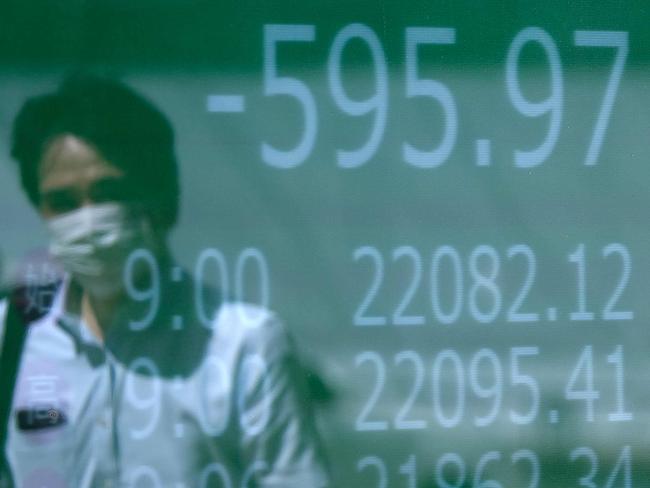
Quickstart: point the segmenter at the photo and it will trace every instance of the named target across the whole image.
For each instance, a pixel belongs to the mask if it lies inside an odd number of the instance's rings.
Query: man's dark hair
[[[16,118],[13,126],[11,155],[19,163],[21,184],[32,204],[38,207],[40,198],[38,187],[39,164],[48,145],[55,137],[65,134],[73,134],[91,145],[107,160],[125,173],[125,184],[131,194],[136,195],[138,202],[143,203],[158,227],[166,231],[176,223],[179,203],[179,187],[177,163],[175,158],[173,129],[165,116],[150,102],[120,82],[110,79],[86,75],[75,75],[64,80],[56,92],[27,99]]]

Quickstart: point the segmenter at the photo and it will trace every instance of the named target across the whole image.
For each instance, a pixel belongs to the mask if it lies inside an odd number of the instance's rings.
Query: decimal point
[[[476,162],[477,166],[490,166],[491,162],[491,141],[487,139],[477,139],[476,142]]]
[[[553,424],[557,424],[559,420],[559,411],[554,409],[549,411],[549,423]]]
[[[551,307],[547,309],[547,317],[548,321],[556,321],[557,319],[557,310],[555,307]]]

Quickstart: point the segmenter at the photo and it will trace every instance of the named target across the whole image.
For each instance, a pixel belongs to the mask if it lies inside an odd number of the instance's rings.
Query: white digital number
[[[360,460],[357,464],[357,472],[361,472],[371,467],[377,471],[377,488],[388,488],[388,477],[387,470],[385,465],[381,459],[375,456],[367,456]]]
[[[401,465],[399,470],[400,474],[401,474],[407,477],[407,488],[417,488],[417,470],[416,459],[415,455],[411,454],[406,462]]]
[[[486,415],[481,417],[477,416],[474,420],[474,424],[479,427],[483,427],[491,424],[496,418],[500,410],[503,394],[503,376],[501,364],[497,355],[491,349],[483,348],[476,353],[472,358],[469,369],[469,376],[471,389],[478,398],[485,399],[492,399],[492,406]],[[487,387],[479,378],[490,368],[493,379]],[[491,367],[484,366],[484,363],[488,363]]]
[[[500,315],[502,309],[506,309],[505,319],[511,323],[538,322],[541,313],[522,310],[533,288],[537,274],[537,261],[534,251],[526,244],[517,244],[507,248],[506,256],[511,262],[520,256],[525,262],[524,276],[509,304],[504,304],[505,293],[502,289],[501,258],[496,249],[490,245],[480,244],[473,249],[467,258],[467,264],[464,269],[460,254],[454,247],[447,245],[438,246],[434,251],[428,271],[430,311],[437,322],[445,325],[456,323],[460,318],[465,306],[471,318],[480,323],[493,323]],[[410,274],[405,285],[390,284],[399,288],[398,302],[390,316],[390,323],[396,326],[418,326],[426,324],[426,314],[408,313],[425,280],[420,251],[410,245],[401,245],[391,251],[393,269],[399,261],[410,263]],[[371,276],[365,292],[353,315],[353,324],[359,326],[382,326],[389,323],[387,315],[370,313],[370,308],[382,301],[378,299],[379,292],[385,284],[385,258],[375,246],[366,245],[353,250],[353,260],[358,261],[366,258],[371,261]],[[632,320],[635,312],[623,308],[620,303],[630,281],[632,270],[632,259],[627,247],[619,243],[610,243],[601,250],[604,259],[618,256],[620,263],[620,274],[602,309],[602,320]],[[573,321],[593,321],[596,315],[588,308],[588,277],[586,248],[584,243],[580,243],[567,257],[568,261],[576,266],[576,310],[570,312],[569,318]],[[262,300],[267,302],[268,292],[266,264],[261,253],[256,260],[259,264]],[[556,308],[549,308],[549,321],[556,321]],[[469,284],[465,283],[467,272]]]
[[[500,263],[499,257],[496,251],[493,247],[485,245],[479,245],[472,252],[469,258],[469,269],[473,282],[469,292],[469,309],[471,314],[474,319],[481,323],[490,323],[495,319],[500,311],[502,302],[502,296],[496,281],[499,273]],[[486,294],[490,297],[491,305],[486,311],[481,310],[479,296]],[[484,273],[479,263],[481,260],[487,260],[488,271]]]
[[[200,391],[201,395],[199,420],[201,427],[206,434],[213,437],[222,434],[228,423],[230,415],[230,408],[229,393],[232,387],[230,378],[225,364],[223,360],[213,355],[209,355],[205,364],[205,368],[202,373],[200,383],[201,387]]]
[[[207,488],[215,486],[212,480],[215,479],[219,480],[219,485],[223,488],[233,488],[231,478],[226,468],[221,463],[211,463],[202,470],[199,477],[199,488]]]
[[[240,303],[248,301],[261,307],[237,307],[238,316],[244,325],[257,324],[260,318],[265,315],[270,302],[270,283],[268,262],[262,251],[253,247],[249,247],[242,250],[237,257],[234,268],[234,284],[235,298]],[[206,311],[204,292],[206,269],[209,263],[215,262],[218,274],[218,288],[214,290],[217,295],[228,297],[230,284],[229,275],[229,268],[226,258],[220,250],[212,248],[205,248],[200,254],[195,265],[194,276],[195,283],[194,302],[196,313],[199,320],[209,330],[213,325],[215,310]],[[250,281],[257,283],[259,301],[249,300],[246,295],[251,288]],[[248,280],[250,270],[254,270],[258,280]]]
[[[376,248],[369,246],[363,246],[355,250],[353,257],[356,262],[363,257],[368,256],[374,264],[375,272],[374,277],[363,301],[361,302],[354,315],[354,324],[360,326],[378,326],[386,324],[386,317],[382,316],[371,316],[367,315],[367,310],[375,298],[383,280],[384,270],[383,258]]]
[[[585,247],[583,243],[580,243],[575,252],[569,255],[569,261],[576,264],[577,270],[577,287],[578,311],[570,313],[570,320],[581,321],[589,321],[594,319],[594,314],[587,311],[586,298],[586,275],[585,252]]]
[[[302,107],[305,121],[304,130],[299,143],[293,148],[289,150],[280,150],[266,143],[261,145],[261,156],[263,161],[271,166],[282,169],[294,168],[304,162],[313,148],[317,132],[317,110],[313,94],[304,82],[296,78],[290,77],[280,77],[277,73],[277,42],[313,42],[315,38],[315,25],[292,25],[270,24],[264,26],[264,96],[273,96],[282,95],[292,97],[298,101]]]
[[[534,322],[539,320],[539,315],[536,313],[526,312],[528,313],[520,312],[521,307],[528,295],[534,282],[536,274],[536,260],[535,255],[529,246],[523,244],[519,244],[510,247],[507,252],[508,259],[511,259],[516,256],[521,255],[526,259],[527,267],[526,275],[518,294],[508,310],[506,319],[510,322]]]
[[[357,355],[355,359],[355,366],[358,367],[363,363],[368,362],[374,365],[376,372],[376,382],[368,401],[357,418],[355,424],[355,430],[360,431],[381,431],[389,429],[387,421],[372,421],[367,419],[371,412],[374,408],[385,385],[386,377],[386,369],[383,359],[376,352],[366,351]]]
[[[625,384],[624,365],[624,354],[622,345],[618,345],[613,353],[607,356],[608,363],[616,365],[616,411],[608,415],[608,420],[614,422],[629,421],[633,420],[633,413],[625,410],[625,397],[624,388]]]
[[[206,248],[200,254],[196,262],[194,273],[195,285],[194,299],[195,303],[195,309],[198,317],[203,326],[210,328],[212,327],[214,310],[207,314],[204,304],[203,288],[206,265],[209,261],[213,261],[217,264],[219,279],[219,289],[215,291],[227,296],[229,291],[228,272],[226,261],[221,251],[213,248]]]
[[[612,254],[617,254],[621,259],[621,275],[616,287],[603,310],[603,320],[631,320],[635,317],[632,311],[623,311],[614,309],[625,289],[629,280],[632,267],[630,253],[624,245],[617,243],[611,243],[604,248],[602,252],[603,257],[606,258]]]
[[[540,400],[540,392],[537,380],[531,375],[521,373],[519,363],[519,358],[535,356],[539,355],[539,349],[535,346],[527,347],[512,347],[510,353],[510,380],[513,387],[519,385],[527,389],[530,393],[531,402],[530,407],[525,413],[520,413],[514,410],[510,409],[510,418],[513,423],[520,425],[527,424],[533,421],[536,417],[538,413]]]
[[[129,320],[129,326],[132,331],[139,331],[145,329],[151,324],[155,317],[160,303],[160,275],[158,266],[156,260],[151,252],[147,249],[142,248],[134,251],[129,255],[124,266],[123,273],[123,281],[127,293],[130,299],[140,302],[151,301],[147,312],[141,320]],[[146,265],[150,279],[146,280],[138,280],[137,277],[141,276],[141,272],[135,268],[140,260]],[[140,289],[135,286],[135,281],[143,281],[151,284],[145,289]]]
[[[579,30],[574,32],[574,42],[576,46],[585,47],[595,47],[616,48],[616,54],[601,107],[594,130],[585,161],[585,165],[595,165],[598,159],[611,113],[623,72],[628,52],[628,33],[623,31],[587,31]]]
[[[404,362],[408,362],[412,363],[415,372],[413,386],[405,402],[396,415],[394,422],[395,429],[401,430],[426,429],[426,420],[407,420],[408,415],[423,387],[425,372],[424,366],[421,357],[414,351],[402,351],[394,357],[394,364],[397,366]]]
[[[255,303],[261,307],[260,309],[252,309],[256,312],[251,316],[249,308],[238,307],[238,312],[242,321],[246,324],[257,324],[268,308],[270,300],[270,293],[268,265],[266,259],[259,249],[250,247],[243,250],[238,256],[235,267],[235,297],[240,302],[244,302]],[[247,263],[253,263],[253,268],[257,270],[259,293],[259,301],[246,300],[245,293],[247,286],[246,273]]]
[[[632,455],[630,446],[627,445],[622,448],[616,464],[608,476],[603,488],[632,488]],[[599,467],[599,462],[598,457],[592,448],[583,446],[573,449],[570,454],[570,460],[574,462],[581,458],[586,458],[589,464],[589,472],[579,479],[579,486],[586,488],[599,488],[594,479],[598,475]],[[623,483],[615,484],[621,476],[622,472]]]
[[[477,464],[474,477],[473,488],[503,488],[501,484],[495,480],[482,480],[483,473],[489,463],[499,461],[501,458],[501,453],[497,451],[490,451],[481,456]]]
[[[431,282],[431,301],[435,317],[441,324],[451,324],[457,321],[462,310],[463,300],[463,290],[464,286],[461,259],[457,251],[452,246],[444,245],[437,248],[432,259],[430,280]],[[453,271],[453,298],[452,305],[449,311],[443,309],[441,302],[441,293],[440,278],[443,258],[448,258]],[[451,281],[446,279],[445,282]]]
[[[466,476],[466,465],[462,458],[457,453],[445,453],[437,460],[435,471],[436,483],[441,488],[461,488],[465,486]],[[457,472],[454,483],[452,484],[447,480],[447,476],[445,474],[445,468],[450,465],[455,466]]]
[[[401,246],[393,250],[392,257],[394,262],[403,258],[408,258],[412,263],[413,277],[409,285],[406,289],[402,299],[393,313],[392,321],[394,325],[401,325],[405,326],[422,325],[426,322],[423,315],[404,315],[406,310],[411,302],[420,285],[422,277],[422,264],[420,254],[411,246]]]
[[[366,143],[356,150],[337,150],[337,160],[340,167],[347,168],[359,167],[373,157],[381,142],[385,130],[388,106],[388,80],[386,59],[380,42],[373,30],[364,24],[355,23],[346,26],[338,32],[333,42],[328,61],[328,77],[331,94],[336,104],[342,111],[351,116],[362,116],[375,111],[373,127]],[[353,39],[359,39],[365,42],[369,49],[374,67],[375,83],[374,94],[366,100],[353,100],[347,95],[341,80],[341,59],[345,46]]]
[[[550,112],[550,121],[549,128],[546,138],[540,146],[529,151],[515,150],[515,165],[520,168],[529,168],[539,165],[547,159],[555,146],[560,132],[563,108],[563,87],[562,68],[558,50],[551,36],[545,31],[537,27],[527,27],[516,35],[508,51],[506,63],[506,84],[509,97],[515,108],[524,115],[528,117],[539,117]],[[527,100],[522,93],[519,83],[518,71],[520,54],[524,46],[530,42],[536,42],[543,48],[548,59],[551,78],[551,89],[548,98],[539,102]]]
[[[598,459],[593,449],[586,447],[579,447],[572,450],[570,454],[570,460],[574,462],[581,457],[586,458],[589,463],[589,472],[584,476],[579,479],[580,486],[586,488],[598,488],[593,478],[596,476],[598,469]]]
[[[526,449],[520,449],[512,454],[511,458],[511,462],[515,464],[523,460],[528,461],[531,467],[531,473],[530,484],[525,488],[537,488],[539,484],[540,476],[540,465],[538,457],[533,451]]]
[[[616,464],[609,476],[605,485],[605,488],[613,488],[621,485],[615,485],[621,471],[623,472],[623,488],[632,488],[632,470],[631,449],[629,445],[623,447]]]
[[[492,479],[482,479],[490,464],[501,461],[502,456],[500,451],[490,451],[481,455],[474,471],[474,476],[470,486],[466,479],[466,465],[463,459],[457,453],[445,453],[437,460],[435,471],[436,486],[440,488],[459,488],[467,486],[474,488],[502,488],[503,486],[499,481]],[[511,459],[512,465],[522,461],[526,461],[530,464],[531,468],[530,482],[526,488],[537,488],[539,484],[540,474],[540,466],[538,457],[533,451],[526,449],[520,449],[512,454]],[[453,483],[448,480],[448,476],[445,472],[448,466],[453,468],[455,472]]]
[[[145,486],[153,488],[162,488],[163,484],[160,476],[154,468],[145,465],[141,465],[131,471],[129,478],[129,486],[138,487],[141,481],[145,481]]]
[[[161,410],[161,397],[162,389],[159,369],[151,358],[141,357],[136,359],[130,364],[126,378],[125,391],[126,399],[129,404],[137,410],[142,411],[146,411],[148,415],[141,415],[148,421],[140,429],[130,428],[130,437],[136,440],[142,440],[152,434],[160,418]],[[151,390],[149,395],[143,395],[143,389],[146,393],[147,388]]]
[[[446,349],[438,353],[434,362],[432,375],[434,412],[436,418],[440,425],[446,428],[451,428],[457,425],[463,416],[465,403],[465,394],[464,371],[462,363],[458,353],[450,349]],[[442,398],[442,378],[450,378],[455,377],[455,405],[450,415],[445,414]],[[453,369],[454,375],[443,374],[442,370],[445,362],[449,362]]]
[[[594,422],[594,401],[600,398],[600,393],[594,389],[593,354],[592,346],[587,344],[584,348],[577,363],[575,368],[572,372],[565,388],[565,398],[568,400],[577,400],[585,402],[586,414],[586,421],[590,422]],[[584,388],[580,389],[578,387],[579,377],[584,374]]]
[[[418,78],[418,46],[422,44],[456,44],[455,29],[451,28],[410,27],[406,29],[406,98],[423,97],[430,98],[438,102],[443,109],[445,121],[442,140],[436,148],[426,151],[420,150],[405,142],[402,149],[404,160],[411,165],[421,168],[430,168],[439,166],[446,161],[452,150],[457,138],[458,122],[457,108],[450,90],[445,85],[438,81]]]

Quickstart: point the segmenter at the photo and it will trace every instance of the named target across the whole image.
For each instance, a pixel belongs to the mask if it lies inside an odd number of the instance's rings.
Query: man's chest
[[[236,386],[231,365],[209,356],[189,374],[174,374],[174,368],[164,368],[151,358],[139,356],[124,364],[98,350],[92,365],[87,356],[46,354],[42,351],[30,351],[29,344],[19,372],[9,429],[9,458],[19,485],[39,486],[38,479],[48,477],[48,487],[69,486],[198,486],[203,478],[218,486],[229,486],[237,469],[232,452],[238,426],[236,418],[237,402]]]

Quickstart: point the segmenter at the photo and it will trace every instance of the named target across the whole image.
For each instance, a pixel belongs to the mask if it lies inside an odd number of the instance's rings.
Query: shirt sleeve
[[[294,347],[282,324],[270,313],[266,320],[248,331],[239,365],[237,388],[242,390],[236,395],[243,405],[238,405],[240,436],[240,447],[248,470],[244,474],[244,485],[262,488],[318,488],[330,486],[329,476],[324,454],[316,430],[306,387],[304,373],[297,359]]]

